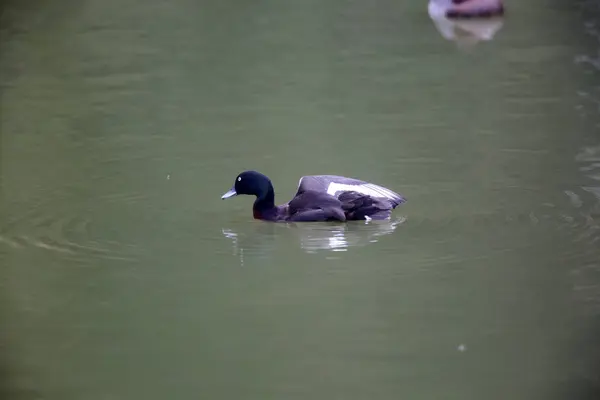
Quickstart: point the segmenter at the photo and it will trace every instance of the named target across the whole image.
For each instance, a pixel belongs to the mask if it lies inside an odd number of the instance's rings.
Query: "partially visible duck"
[[[480,18],[464,19],[448,18],[441,16],[430,15],[431,18],[439,33],[446,39],[457,43],[461,47],[473,45],[481,41],[489,41],[493,40],[496,34],[502,29],[504,22],[502,17],[490,18]]]
[[[429,13],[433,18],[438,17],[444,17],[452,19],[475,18],[486,18],[504,15],[504,8],[502,0],[429,0],[428,9]]]
[[[297,192],[292,200],[277,207],[274,202],[274,189],[270,179],[266,176],[256,171],[246,171],[241,173],[236,177],[234,186],[220,198],[225,199],[238,195],[255,195],[256,199],[253,206],[253,214],[255,219],[277,222],[287,221],[295,222],[340,221],[356,220],[389,219],[391,215],[392,210],[405,201],[402,196],[384,187],[356,179],[332,175],[323,175],[305,176],[300,179]]]

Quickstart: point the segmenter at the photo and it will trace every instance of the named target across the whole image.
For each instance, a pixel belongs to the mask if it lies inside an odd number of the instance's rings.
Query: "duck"
[[[503,16],[505,12],[502,0],[429,0],[428,9],[430,16],[441,17],[445,17],[451,19],[456,19],[489,18]]]
[[[275,205],[275,194],[272,182],[266,175],[254,170],[247,170],[238,174],[232,188],[221,196],[222,200],[241,195],[252,195],[256,197],[253,206],[253,219],[275,222],[319,222],[332,221],[343,222],[357,220],[383,220],[390,219],[392,211],[407,200],[401,195],[385,187],[358,179],[335,175],[310,175],[301,177],[298,184],[297,192],[289,202],[281,205]]]
[[[441,36],[447,40],[455,42],[459,47],[463,47],[471,46],[483,41],[489,41],[493,40],[495,36],[502,28],[504,24],[503,18],[479,18],[465,19],[447,18],[443,16],[430,15],[431,19]]]

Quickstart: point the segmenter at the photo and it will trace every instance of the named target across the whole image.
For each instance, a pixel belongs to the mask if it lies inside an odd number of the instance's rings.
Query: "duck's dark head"
[[[267,176],[255,171],[246,171],[241,173],[236,177],[234,186],[220,198],[225,199],[238,195],[254,195],[259,199],[263,199],[267,200],[268,197],[273,197],[273,189],[271,181]]]

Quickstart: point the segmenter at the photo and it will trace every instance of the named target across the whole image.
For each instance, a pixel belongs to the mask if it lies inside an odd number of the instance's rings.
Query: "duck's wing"
[[[339,199],[326,193],[312,190],[305,190],[299,193],[287,204],[289,213],[292,214],[303,211],[333,207],[341,208],[341,203]]]
[[[305,190],[294,197],[291,201],[287,203],[287,213],[289,221],[319,221],[334,220],[345,221],[346,217],[340,200],[326,193],[312,190]]]
[[[343,222],[347,220],[345,214],[341,208],[326,208],[322,209],[307,210],[299,212],[289,217],[288,221],[293,222],[313,222],[334,221],[338,221]]]
[[[387,199],[383,198],[377,198],[356,192],[344,192],[338,197],[342,204],[342,208],[346,216],[347,220],[370,220],[372,219],[381,220],[390,219],[392,211],[395,207],[393,203]]]
[[[329,194],[339,200],[342,194],[353,192],[381,201],[389,203],[391,210],[406,201],[401,195],[385,187],[357,179],[334,175],[313,175],[309,176],[305,176],[300,179],[296,196],[307,191],[312,191]]]

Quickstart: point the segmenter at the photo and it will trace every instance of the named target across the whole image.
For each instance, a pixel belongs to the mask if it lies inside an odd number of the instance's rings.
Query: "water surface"
[[[426,13],[426,3],[385,1],[281,2],[92,1],[77,2],[4,2],[0,40],[1,128],[0,264],[3,320],[3,393],[14,399],[335,399],[510,399],[594,398],[600,294],[600,213],[597,56],[599,15],[592,5],[548,7],[537,1],[510,4],[511,14],[489,41],[448,41]],[[408,198],[387,224],[267,224],[252,220],[251,198],[220,199],[241,169],[260,169],[273,179],[278,202],[290,199],[302,174],[336,174],[353,176],[390,187]]]

